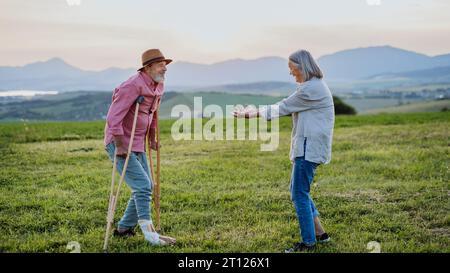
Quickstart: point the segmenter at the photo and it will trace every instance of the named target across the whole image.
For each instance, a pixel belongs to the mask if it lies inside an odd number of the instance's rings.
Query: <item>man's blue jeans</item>
[[[300,234],[303,242],[310,245],[316,243],[315,233],[314,218],[320,215],[316,208],[313,201],[310,196],[310,186],[313,181],[316,169],[319,164],[305,160],[304,156],[301,157],[296,157],[292,171],[290,188],[291,192],[291,197],[295,207],[300,228]],[[305,142],[305,148],[306,146],[306,140]]]
[[[124,214],[118,225],[121,228],[133,228],[138,222],[138,220],[151,220],[150,212],[150,208],[152,189],[152,184],[151,177],[147,162],[146,153],[142,152],[132,152],[130,156],[125,176],[125,181],[131,189],[132,193]],[[110,143],[105,148],[111,161],[114,162],[114,157],[115,147],[114,143]],[[125,157],[117,157],[117,169],[120,175],[122,173],[125,161]]]

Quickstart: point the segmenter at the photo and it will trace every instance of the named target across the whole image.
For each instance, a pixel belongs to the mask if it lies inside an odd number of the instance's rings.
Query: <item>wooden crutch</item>
[[[161,150],[160,139],[159,116],[159,105],[158,103],[158,107],[155,114],[156,114],[156,131],[157,151],[157,162],[156,175],[156,179],[157,183],[155,187],[155,199],[156,219],[156,228],[159,232],[160,228],[160,160],[160,154]]]
[[[115,211],[117,204],[118,199],[121,186],[125,176],[131,152],[132,152],[132,146],[135,133],[136,126],[139,109],[139,105],[144,101],[144,96],[139,96],[136,100],[136,105],[130,141],[128,149],[126,158],[123,169],[116,192],[114,192],[115,180],[115,174],[117,162],[117,148],[116,146],[114,156],[113,169],[111,183],[111,191],[109,201],[107,216],[107,223],[103,249],[106,253],[108,246],[108,241],[110,236],[110,232],[112,224],[113,224]]]
[[[150,145],[150,143],[148,143],[149,149],[148,158],[149,156],[150,168],[152,177],[152,181],[153,181],[155,186],[153,196],[154,194],[153,199],[155,208],[156,216],[156,230],[160,232],[160,140],[159,119],[159,102],[155,113],[156,117],[155,119],[156,121],[156,132],[157,154],[157,162],[156,179],[155,181],[154,167],[152,155],[152,151]]]

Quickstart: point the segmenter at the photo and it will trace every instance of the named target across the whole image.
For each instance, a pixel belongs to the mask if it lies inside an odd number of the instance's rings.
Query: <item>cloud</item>
[[[252,58],[269,54],[285,57],[295,50],[302,48],[308,49],[317,58],[325,54],[329,54],[341,50],[352,48],[382,45],[389,45],[432,55],[447,53],[450,51],[450,36],[446,35],[450,29],[445,27],[437,29],[421,28],[414,29],[394,28],[380,28],[369,26],[342,25],[322,26],[302,25],[304,26],[291,26],[265,27],[254,33],[247,39],[243,39],[239,51]]]
[[[299,48],[308,48],[316,57],[349,48],[380,45],[390,45],[433,55],[450,52],[450,22],[447,12],[450,1],[442,0],[423,1],[413,0],[382,1],[380,6],[370,8],[365,0],[349,0],[344,3],[324,0],[300,4],[300,1],[282,0],[278,2],[249,0],[241,3],[237,0],[219,3],[203,0],[184,2],[154,0],[138,1],[133,5],[102,0],[85,1],[79,6],[68,6],[65,0],[26,1],[22,0],[2,0],[0,4],[0,35],[4,37],[0,51],[0,65],[19,65],[58,56],[77,66],[87,69],[102,69],[110,66],[131,67],[138,65],[140,53],[151,46],[161,48],[165,54],[176,60],[209,63],[235,58],[254,58],[273,55],[284,57]]]
[[[111,66],[132,67],[138,65],[141,52],[151,47],[160,47],[166,55],[172,55],[178,52],[190,52],[188,37],[184,37],[171,31],[149,27],[134,27],[76,23],[59,23],[27,21],[16,22],[6,19],[0,19],[0,32],[3,36],[8,38],[3,40],[0,52],[1,65],[23,64],[38,60],[43,60],[58,56],[77,66],[87,69],[100,69]],[[9,27],[14,24],[14,28]]]

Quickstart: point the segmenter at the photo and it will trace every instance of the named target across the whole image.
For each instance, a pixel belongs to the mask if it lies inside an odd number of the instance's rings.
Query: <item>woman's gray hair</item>
[[[310,53],[306,50],[299,50],[289,55],[289,60],[296,64],[302,74],[304,81],[307,81],[314,77],[316,77],[320,79],[323,78],[323,74],[321,70],[316,62]]]

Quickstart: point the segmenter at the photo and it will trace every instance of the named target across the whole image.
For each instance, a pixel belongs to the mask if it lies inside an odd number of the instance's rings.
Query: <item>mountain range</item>
[[[431,56],[388,46],[371,47],[351,49],[338,52],[318,58],[318,62],[324,73],[328,82],[346,82],[370,80],[399,79],[410,81],[430,82],[434,81],[445,82],[450,82],[450,54],[435,56]],[[291,88],[296,85],[289,73],[286,59],[279,57],[265,57],[252,60],[237,59],[211,64],[200,64],[178,61],[168,66],[166,90],[187,91],[191,90],[200,91],[214,91],[237,92],[244,90],[271,90],[265,93],[278,93],[287,88]],[[110,68],[100,71],[89,71],[80,69],[67,63],[62,58],[53,58],[47,61],[31,63],[27,65],[15,67],[7,66],[0,66],[0,90],[50,90],[65,91],[88,90],[100,90],[109,91],[135,73],[136,69]]]

